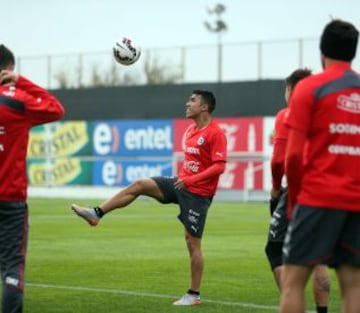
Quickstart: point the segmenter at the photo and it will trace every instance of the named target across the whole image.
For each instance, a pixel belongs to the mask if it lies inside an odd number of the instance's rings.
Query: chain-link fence
[[[19,73],[29,77],[39,84],[49,89],[103,86],[148,84],[152,82],[145,68],[148,67],[156,69],[155,74],[160,75],[156,83],[169,83],[222,82],[268,79],[282,79],[298,67],[307,67],[316,72],[321,69],[318,45],[318,39],[295,39],[271,41],[228,43],[209,45],[155,48],[144,48],[141,57],[137,63],[128,67],[117,64],[112,57],[112,47],[107,51],[74,53],[70,54],[31,56],[19,56],[17,62],[17,69]],[[359,57],[354,61],[354,68],[359,67]]]

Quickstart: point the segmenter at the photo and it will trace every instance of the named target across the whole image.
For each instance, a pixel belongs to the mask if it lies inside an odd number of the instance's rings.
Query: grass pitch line
[[[118,294],[139,297],[164,298],[171,299],[175,300],[178,296],[174,296],[170,295],[149,293],[130,291],[115,289],[97,288],[77,286],[54,285],[50,284],[31,283],[27,283],[26,286],[38,288],[46,288],[66,290],[78,291],[101,292],[101,293]],[[237,302],[227,301],[220,301],[216,300],[202,299],[202,303],[210,303],[220,305],[233,306],[237,306],[247,308],[262,309],[270,311],[278,311],[279,308],[276,306],[271,306],[261,305],[250,303]]]

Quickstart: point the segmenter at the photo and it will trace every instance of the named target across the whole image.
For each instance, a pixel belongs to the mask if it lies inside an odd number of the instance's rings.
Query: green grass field
[[[161,205],[152,200],[140,200],[125,209],[114,211],[105,217],[97,227],[91,227],[70,211],[70,204],[74,202],[85,205],[98,203],[90,200],[79,201],[71,199],[29,199],[30,213],[30,236],[26,274],[25,313],[103,313],[127,312],[146,313],[151,312],[162,313],[191,311],[200,313],[257,312],[278,312],[279,295],[272,277],[264,252],[269,219],[266,203],[214,203],[209,213],[203,241],[205,260],[205,269],[201,291],[202,297],[202,305],[197,307],[175,307],[171,304],[187,290],[189,280],[188,255],[185,245],[182,226],[177,219],[178,208],[174,205]],[[332,272],[332,279],[330,312],[340,312],[337,283]],[[310,287],[307,291],[309,312],[314,310]]]

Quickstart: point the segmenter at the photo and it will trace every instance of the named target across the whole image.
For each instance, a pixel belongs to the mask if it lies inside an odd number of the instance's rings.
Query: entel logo
[[[173,146],[172,144],[171,127],[169,126],[160,127],[156,128],[152,126],[149,126],[145,128],[127,128],[123,136],[123,140],[124,148],[129,151],[146,150],[171,150]],[[118,152],[120,145],[120,136],[119,129],[115,126],[111,126],[105,123],[99,123],[94,130],[94,148],[97,153],[101,155],[105,155]]]
[[[102,170],[102,179],[105,185],[110,186],[112,186],[121,183],[123,175],[123,169],[121,165],[111,161],[109,161],[104,163]]]
[[[127,181],[127,182],[131,183],[141,178],[157,176],[163,176],[163,165],[159,164],[152,166],[147,164],[131,165],[124,168],[121,164],[112,161],[108,161],[103,164],[101,175],[104,184],[108,186],[112,186],[121,184],[124,177]]]
[[[107,124],[103,123],[99,123],[94,130],[93,138],[94,148],[97,153],[101,155],[106,155],[110,153],[114,153],[119,150],[120,138],[119,131],[115,126],[111,127]]]

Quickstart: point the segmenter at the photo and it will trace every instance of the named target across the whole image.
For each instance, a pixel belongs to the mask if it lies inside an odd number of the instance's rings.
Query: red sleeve
[[[284,165],[285,161],[286,143],[288,142],[285,140],[276,140],[278,141],[274,141],[274,148],[271,160],[271,166],[272,182],[272,186],[274,190],[280,190],[281,188],[282,179],[284,175],[285,169]]]
[[[64,115],[64,109],[60,102],[52,95],[46,90],[28,80],[22,76],[19,76],[18,82],[16,84],[16,88],[24,92],[22,96],[25,107],[26,115],[28,119],[30,124],[33,126],[50,122],[61,119]]]
[[[185,177],[184,176],[183,181],[186,187],[200,181],[206,180],[212,177],[219,175],[223,173],[225,169],[226,163],[225,161],[219,161],[214,163],[209,167],[205,170],[197,174],[190,176]]]
[[[284,169],[286,147],[288,134],[288,129],[284,122],[287,116],[288,110],[287,108],[280,111],[277,115],[275,119],[275,127],[274,142],[273,151],[271,159],[272,186],[274,190],[280,190],[285,168]]]
[[[314,100],[312,92],[311,83],[310,79],[304,79],[297,84],[290,99],[289,108],[289,114],[286,120],[286,123],[289,127],[289,134],[286,152],[285,163],[285,171],[287,179],[288,189],[288,200],[287,217],[291,218],[294,206],[297,202],[297,197],[300,191],[301,184],[303,173],[303,167],[304,149],[307,138],[307,134],[310,126],[310,120],[313,108]]]
[[[225,135],[222,130],[220,132],[215,135],[212,139],[211,158],[212,162],[217,162],[222,161],[226,162],[227,158],[227,140]]]
[[[285,109],[280,110],[276,116],[275,119],[274,140],[281,139],[287,139],[288,137],[288,128],[285,123],[289,113],[289,109],[287,108],[283,108]]]
[[[293,209],[296,203],[297,196],[300,190],[301,183],[303,172],[303,160],[304,148],[306,140],[306,137],[304,133],[294,129],[289,129],[289,137],[287,145],[285,166],[288,188],[288,196],[287,217],[290,219],[292,215]]]
[[[298,83],[295,88],[291,96],[289,104],[289,112],[285,122],[287,126],[300,131],[307,133],[310,126],[310,116],[311,116],[315,100],[313,96],[313,89],[310,82],[309,84],[309,79],[305,78]]]

